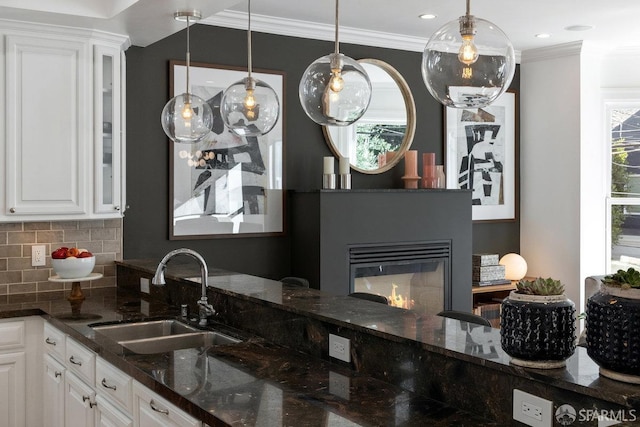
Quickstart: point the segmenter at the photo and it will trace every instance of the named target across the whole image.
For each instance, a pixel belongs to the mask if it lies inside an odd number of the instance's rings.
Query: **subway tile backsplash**
[[[115,268],[114,261],[122,259],[122,219],[103,220],[1,223],[0,224],[0,295],[8,295],[22,293],[36,293],[67,290],[71,290],[71,283],[55,283],[47,281],[54,273],[51,267],[51,252],[61,246],[85,248],[96,256],[96,264],[93,272],[102,273],[101,279],[81,283],[84,289],[112,287],[116,286]],[[45,245],[46,255],[46,266],[31,267],[31,249],[32,245]]]

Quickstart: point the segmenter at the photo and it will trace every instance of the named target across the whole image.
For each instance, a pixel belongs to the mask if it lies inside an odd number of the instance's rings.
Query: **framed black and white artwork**
[[[516,92],[506,92],[490,105],[482,108],[445,108],[445,162],[447,189],[469,189],[472,193],[472,217],[474,221],[516,220],[516,175],[517,171],[516,158],[517,143],[516,114],[517,99]]]
[[[281,110],[277,124],[268,134],[258,137],[238,136],[225,127],[220,114],[221,97],[225,89],[248,75],[246,69],[199,63],[191,63],[189,76],[192,93],[204,99],[212,109],[214,118],[212,130],[202,142],[192,145],[171,142],[170,163],[170,239],[175,240],[238,236],[242,237],[284,234],[284,212],[285,200],[283,168],[284,132],[283,125],[284,73],[261,70],[253,71],[252,76],[270,85],[279,97]],[[171,97],[186,91],[186,63],[179,61],[170,61]]]

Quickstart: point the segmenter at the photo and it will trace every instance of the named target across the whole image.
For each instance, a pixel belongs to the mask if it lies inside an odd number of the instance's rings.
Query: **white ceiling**
[[[471,14],[495,23],[508,35],[517,51],[583,40],[592,40],[610,46],[640,46],[640,0],[471,0]],[[173,11],[195,8],[202,11],[203,23],[246,29],[246,0],[0,0],[0,17],[5,18],[84,27],[129,34],[133,45],[145,46],[184,28],[184,24],[172,20]],[[341,41],[417,50],[421,50],[429,36],[439,27],[463,14],[465,10],[465,0],[343,0],[340,4],[340,21]],[[335,0],[252,0],[252,29],[260,31],[332,40]],[[593,26],[592,30],[579,32],[564,29],[573,25]],[[433,13],[438,18],[428,21],[419,19],[418,14]],[[549,33],[551,37],[544,39],[535,38],[538,33]]]

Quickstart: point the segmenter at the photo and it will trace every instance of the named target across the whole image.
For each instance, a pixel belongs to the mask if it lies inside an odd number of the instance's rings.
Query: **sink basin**
[[[97,326],[92,327],[93,330],[117,342],[131,340],[169,336],[188,333],[199,332],[197,328],[191,326],[178,321],[169,319],[170,320],[159,320],[130,323],[125,323]]]
[[[205,347],[216,345],[224,345],[235,344],[241,342],[240,340],[217,332],[205,331],[190,333],[177,335],[124,341],[120,341],[119,344],[133,352],[139,354],[150,354],[161,353],[183,349]]]
[[[241,340],[219,332],[201,330],[176,320],[159,320],[130,323],[123,323],[91,326],[96,333],[113,341],[133,352],[139,354],[151,354],[167,352],[183,349],[205,347],[217,345],[226,345],[240,343]]]

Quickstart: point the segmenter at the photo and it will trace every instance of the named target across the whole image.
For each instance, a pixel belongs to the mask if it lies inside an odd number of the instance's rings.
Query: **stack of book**
[[[510,280],[505,279],[505,267],[499,264],[499,254],[486,254],[473,254],[473,259],[472,266],[473,270],[472,275],[472,281],[474,286],[483,286],[505,284],[511,284]]]

